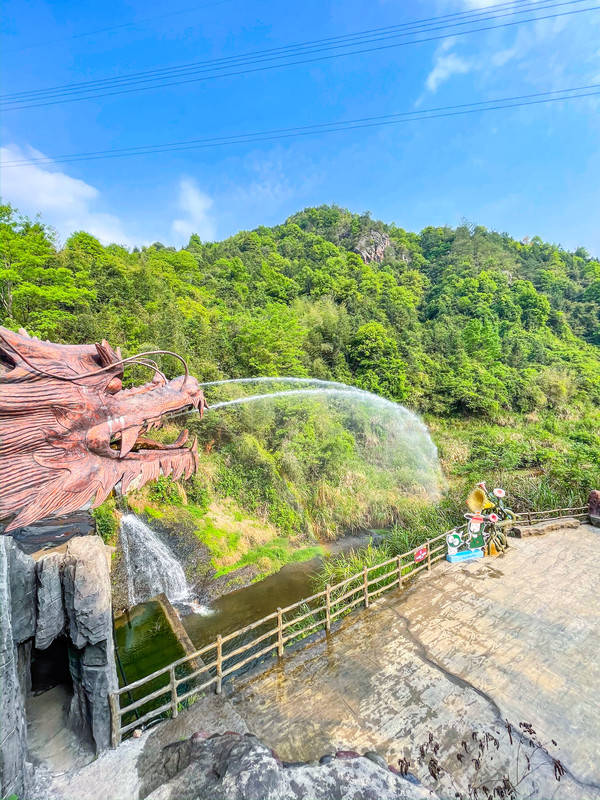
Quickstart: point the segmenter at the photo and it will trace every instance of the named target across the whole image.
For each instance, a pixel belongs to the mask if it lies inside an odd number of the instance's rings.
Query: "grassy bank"
[[[439,451],[444,488],[438,500],[431,500],[386,481],[385,471],[358,457],[356,448],[348,448],[326,472],[311,471],[305,466],[325,457],[325,447],[335,450],[325,433],[338,425],[340,418],[318,419],[323,439],[305,433],[315,422],[309,408],[293,418],[281,439],[281,412],[275,409],[247,418],[210,420],[197,426],[203,441],[199,472],[189,481],[177,484],[167,477],[128,496],[129,508],[168,530],[173,542],[186,537],[189,552],[196,550],[203,555],[188,558],[191,581],[226,581],[226,588],[235,588],[240,575],[244,583],[264,577],[291,562],[309,559],[322,554],[321,542],[360,528],[387,528],[383,551],[362,550],[326,560],[320,582],[336,582],[388,555],[402,553],[462,522],[466,495],[479,480],[504,487],[515,512],[585,504],[589,490],[600,485],[600,467],[595,440],[600,414],[594,407],[579,407],[570,412],[505,416],[499,420],[430,418],[426,420]],[[96,512],[98,528],[107,541],[115,543],[115,504],[110,500]],[[288,464],[292,448],[302,468],[294,472]],[[252,429],[252,434],[235,435],[245,424]],[[162,435],[174,435],[168,428]],[[344,427],[337,434],[345,437]]]
[[[357,572],[382,560],[405,552],[463,522],[466,496],[477,482],[484,480],[491,486],[502,486],[507,492],[509,505],[516,512],[585,505],[591,489],[600,487],[600,463],[596,439],[600,416],[595,408],[579,408],[570,413],[534,415],[511,415],[494,423],[487,420],[466,420],[431,418],[427,421],[438,448],[446,484],[443,498],[438,503],[426,503],[409,499],[399,503],[397,515],[381,549],[366,548],[327,560],[317,581],[319,587],[340,581]]]

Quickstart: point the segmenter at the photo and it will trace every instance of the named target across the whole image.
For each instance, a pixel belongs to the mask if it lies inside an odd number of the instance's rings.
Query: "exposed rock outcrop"
[[[108,696],[117,686],[112,630],[110,572],[105,545],[98,536],[73,537],[68,543],[65,552],[48,551],[36,560],[24,552],[12,537],[0,534],[0,797],[14,793],[22,797],[27,755],[27,729],[25,699],[31,687],[31,649],[45,650],[60,636],[68,636],[69,664],[74,693],[67,722],[100,752],[110,746],[110,713]]]
[[[6,539],[11,552],[9,576],[10,583],[12,635],[14,643],[21,643],[35,636],[37,611],[36,606],[36,566],[34,560],[19,549],[12,539]]]
[[[88,645],[95,645],[107,639],[106,632],[111,629],[111,602],[110,579],[105,547],[99,537],[73,538],[68,544],[63,567],[63,583],[70,638],[75,647],[82,648]]]
[[[356,245],[355,250],[366,264],[373,262],[381,263],[384,259],[387,249],[392,245],[388,234],[376,230],[372,230],[360,237]]]
[[[160,769],[152,776],[151,785],[159,787],[146,796],[150,800],[293,800],[312,798],[332,798],[359,800],[419,800],[436,797],[411,777],[404,777],[388,768],[383,759],[351,753],[341,753],[321,759],[321,763],[303,763],[287,764],[279,759],[275,753],[250,734],[225,733],[207,738],[202,734],[194,734],[188,741],[174,743],[164,749]]]
[[[69,636],[73,645],[69,652],[69,664],[73,681],[74,693],[69,715],[70,723],[74,728],[90,734],[98,752],[110,746],[110,713],[108,695],[118,687],[113,652],[112,619],[110,576],[105,546],[98,537],[73,538],[68,544],[63,567],[63,586]]]
[[[543,521],[530,525],[520,523],[516,525],[511,529],[510,534],[516,538],[520,538],[543,535],[557,530],[572,529],[580,527],[580,520],[573,518],[562,518],[560,519]]]

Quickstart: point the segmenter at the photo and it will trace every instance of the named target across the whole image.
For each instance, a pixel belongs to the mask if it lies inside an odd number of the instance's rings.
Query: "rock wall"
[[[26,752],[27,734],[24,692],[19,679],[19,648],[15,636],[26,621],[26,615],[21,615],[13,627],[11,610],[17,602],[11,593],[11,566],[14,544],[11,539],[0,536],[0,796],[21,795],[24,788],[26,765]]]
[[[23,552],[12,537],[0,534],[0,796],[22,793],[27,761],[27,731],[25,701],[30,688],[32,647],[43,651],[59,636],[66,636],[69,647],[69,668],[73,686],[73,696],[67,723],[93,744],[98,753],[110,746],[110,713],[108,696],[117,686],[113,644],[110,569],[105,546],[98,536],[73,537],[64,547],[41,554],[37,559]]]
[[[106,550],[101,540],[97,537],[73,538],[67,546],[63,567],[64,600],[69,638],[73,645],[70,649],[70,669],[73,680],[74,694],[70,712],[70,722],[73,728],[90,732],[98,753],[110,746],[110,712],[108,697],[118,686],[114,656],[110,576]]]

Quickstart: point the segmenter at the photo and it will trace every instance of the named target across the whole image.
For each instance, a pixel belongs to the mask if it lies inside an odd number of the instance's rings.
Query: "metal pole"
[[[170,670],[170,676],[171,698],[172,714],[172,718],[176,718],[178,715],[177,688],[175,673],[175,667],[171,665]]]

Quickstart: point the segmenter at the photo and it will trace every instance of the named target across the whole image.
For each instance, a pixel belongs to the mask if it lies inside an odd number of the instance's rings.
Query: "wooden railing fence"
[[[392,588],[401,588],[406,579],[424,570],[430,571],[433,564],[446,557],[445,532],[428,540],[409,551],[369,567],[313,595],[274,612],[240,629],[225,635],[218,635],[215,641],[155,672],[120,688],[109,697],[112,717],[112,746],[117,747],[124,735],[152,720],[165,716],[176,717],[181,709],[194,702],[203,691],[214,685],[216,694],[221,693],[223,680],[249,664],[276,651],[279,658],[283,656],[285,646],[322,628],[329,632],[333,623],[360,605],[368,608],[371,600]],[[565,516],[587,516],[587,506],[517,514],[517,520],[533,524],[537,521]],[[120,706],[121,695],[139,698],[124,706]],[[153,706],[139,717],[140,709],[149,705]],[[417,562],[414,555],[419,551],[423,558]],[[452,530],[464,530],[464,525]],[[156,705],[160,697],[164,701]]]

